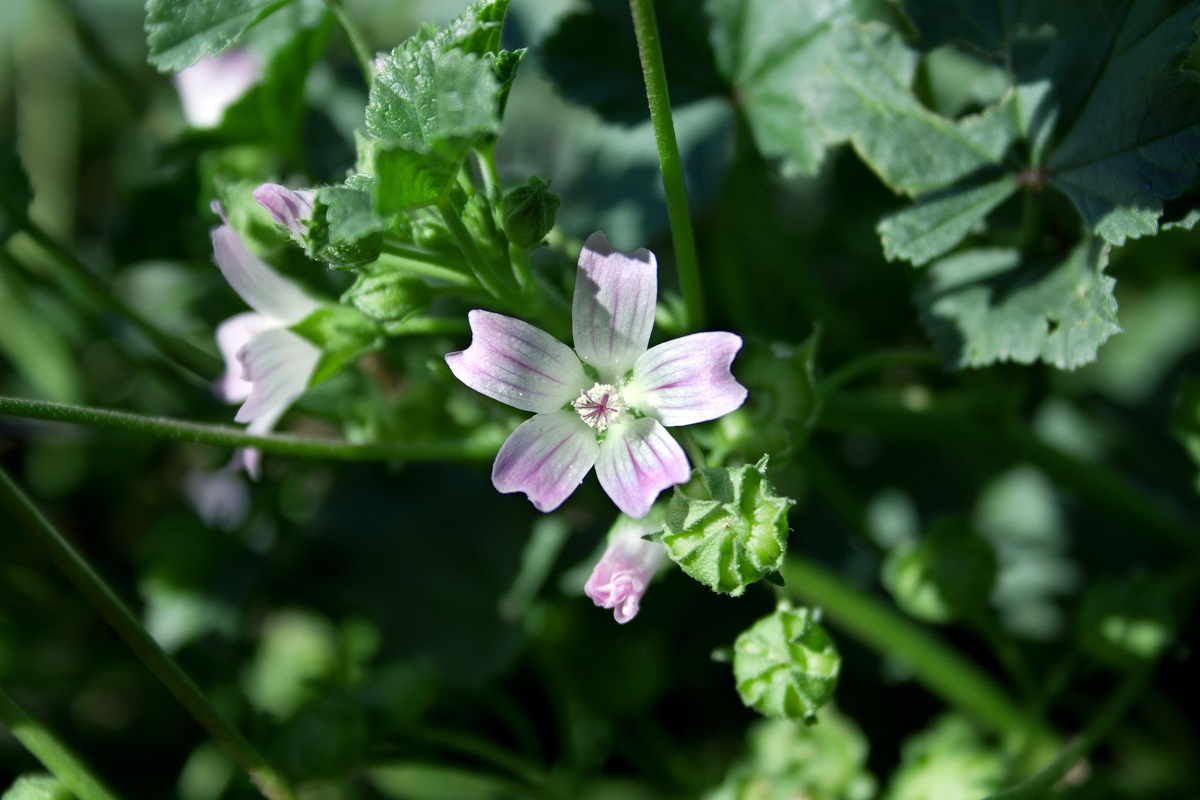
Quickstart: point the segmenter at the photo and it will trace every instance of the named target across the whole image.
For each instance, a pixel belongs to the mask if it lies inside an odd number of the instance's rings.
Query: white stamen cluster
[[[580,397],[571,403],[587,425],[601,431],[616,421],[626,410],[626,405],[619,390],[612,385],[599,383],[582,393]]]

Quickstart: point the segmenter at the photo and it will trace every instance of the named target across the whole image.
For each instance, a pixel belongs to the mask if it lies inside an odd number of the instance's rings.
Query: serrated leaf
[[[454,182],[462,162],[471,145],[470,140],[456,139],[443,139],[429,146],[414,147],[395,142],[376,142],[372,162],[377,177],[371,192],[373,208],[377,214],[387,216],[406,210],[432,205],[441,199]]]
[[[394,49],[373,80],[366,112],[366,126],[371,136],[384,141],[395,141],[414,148],[428,147],[441,140],[454,139],[470,140],[481,135],[498,133],[500,120],[496,106],[496,98],[500,88],[490,60],[456,50],[443,52],[436,42],[418,35]]]
[[[149,52],[148,61],[162,72],[176,72],[188,67],[204,55],[217,55],[233,44],[250,28],[293,0],[147,0],[145,27]]]
[[[828,70],[839,54],[832,33],[837,23],[853,19],[892,19],[892,6],[880,0],[835,0],[819,3],[802,0],[708,0],[705,7],[713,23],[711,38],[718,71],[732,84],[732,91],[747,120],[759,150],[768,158],[781,159],[784,172],[814,174],[823,162],[826,149],[846,139],[846,133],[827,128],[826,109],[829,99],[813,93],[815,75]]]
[[[562,17],[556,28],[544,41],[540,50],[541,64],[562,94],[570,101],[590,107],[607,120],[623,124],[636,124],[649,118],[644,79],[628,3],[621,0],[590,0],[584,8]],[[727,88],[715,67],[704,24],[699,24],[696,0],[660,0],[655,6],[660,41],[672,104],[676,108],[709,96],[724,94]]]
[[[1121,328],[1117,323],[1117,304],[1112,292],[1115,281],[1104,274],[1109,246],[1093,238],[1079,244],[1065,260],[1023,258],[1018,249],[973,249],[936,262],[914,294],[923,323],[949,367],[976,367],[1003,361],[1030,363],[1041,360],[1062,369],[1074,369],[1093,360],[1100,345]]]
[[[959,243],[998,206],[1015,192],[1017,184],[1008,176],[979,185],[956,185],[922,196],[916,203],[883,218],[877,227],[884,249],[885,256],[890,260],[903,259],[918,267],[947,252]]]
[[[473,0],[460,14],[438,33],[436,40],[440,48],[447,49],[455,49],[481,56],[487,53],[495,54],[499,52],[503,22],[510,0]]]
[[[1058,114],[1057,145],[1047,164],[1050,183],[1069,195],[1092,232],[1118,246],[1130,238],[1157,234],[1164,201],[1178,196],[1200,181],[1200,84],[1195,73],[1181,71],[1179,65],[1196,37],[1191,28],[1200,10],[1197,0],[1109,0],[1103,14],[1096,13],[1095,2],[1072,0],[1056,4],[1055,15],[1061,42],[1048,58],[1070,58],[1081,52],[1104,54],[1091,81],[1082,86],[1070,85],[1050,98],[1061,107],[1034,112]]]

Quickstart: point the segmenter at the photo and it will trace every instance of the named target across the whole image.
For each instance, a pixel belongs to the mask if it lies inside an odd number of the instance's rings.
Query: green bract
[[[763,618],[738,636],[734,644],[733,669],[738,692],[745,704],[765,715],[812,721],[817,711],[832,698],[840,671],[841,659],[830,636],[818,622],[818,612],[807,608],[793,609],[783,606],[771,615]]]
[[[767,461],[765,457],[756,464],[732,468],[697,468],[687,483],[677,486],[669,503],[665,528],[650,538],[665,544],[669,555],[687,574],[716,591],[738,597],[749,585],[778,571],[785,553],[788,533],[787,511],[796,501],[778,495],[765,476]]]
[[[522,249],[532,248],[540,244],[553,227],[556,214],[561,204],[561,198],[549,189],[550,183],[533,175],[526,184],[509,192],[502,198],[500,207],[504,231],[511,243]]]

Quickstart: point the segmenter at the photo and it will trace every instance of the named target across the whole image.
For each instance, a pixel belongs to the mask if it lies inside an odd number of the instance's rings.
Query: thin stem
[[[965,452],[973,456],[983,453],[1009,461],[1031,463],[1062,487],[1074,493],[1096,512],[1123,525],[1126,530],[1155,537],[1167,545],[1187,552],[1194,557],[1200,556],[1200,538],[1195,529],[1164,508],[1152,497],[1106,469],[1059,450],[1040,440],[1023,428],[1008,425],[986,424],[954,414],[934,411],[915,411],[892,404],[840,396],[827,399],[817,424],[822,429],[840,431],[870,430],[877,435],[914,440]]]
[[[931,352],[919,350],[897,350],[871,353],[849,362],[833,372],[821,382],[820,389],[822,395],[829,395],[847,383],[863,375],[897,365],[927,366],[936,368],[942,365],[941,360]]]
[[[266,452],[299,457],[344,460],[449,461],[481,461],[494,457],[499,447],[495,437],[483,436],[468,440],[353,444],[341,441],[283,435],[253,435],[236,428],[58,403],[0,396],[0,414],[121,430],[173,440],[229,448],[252,447]]]
[[[420,317],[415,317],[392,326],[387,332],[392,336],[427,335],[446,334],[457,335],[469,333],[470,329],[465,319],[455,319]]]
[[[81,759],[56,737],[54,733],[30,716],[25,711],[4,689],[0,686],[0,726],[9,729],[15,738],[57,778],[78,800],[117,800],[117,796],[112,793]]]
[[[68,249],[51,236],[40,226],[26,215],[22,214],[14,217],[22,231],[43,248],[65,271],[70,282],[98,306],[124,319],[163,353],[184,368],[207,381],[221,372],[222,364],[217,356],[202,350],[180,338],[163,332],[137,312],[112,294],[108,286]],[[0,248],[0,260],[20,264],[7,248]]]
[[[192,680],[146,631],[129,609],[82,556],[49,522],[4,470],[0,467],[0,502],[9,512],[47,552],[67,577],[152,672],[237,764],[244,769],[263,796],[271,800],[294,800],[295,796],[287,782],[241,734],[219,714]]]
[[[677,428],[674,432],[676,438],[683,448],[692,464],[694,469],[702,468],[707,466],[707,461],[703,452],[699,447],[690,433],[686,428]]]
[[[375,75],[374,56],[373,50],[369,47],[361,30],[345,9],[342,0],[326,0],[326,4],[334,16],[347,40],[367,84],[371,84]]]
[[[478,287],[479,283],[470,275],[452,268],[433,263],[414,257],[413,253],[401,247],[385,244],[377,263],[387,266],[392,266],[410,274],[443,282],[454,286],[467,288]]]
[[[479,250],[476,242],[449,200],[444,198],[437,206],[442,218],[476,278],[483,287],[496,298],[507,299],[508,294],[499,282],[487,261]]]
[[[1045,768],[1025,781],[1009,789],[989,796],[986,800],[1032,800],[1044,798],[1064,775],[1104,739],[1126,713],[1135,700],[1141,695],[1154,670],[1152,665],[1141,669],[1126,679],[1084,731]]]
[[[781,571],[785,582],[785,591],[801,601],[818,605],[829,619],[880,653],[900,658],[909,669],[917,682],[950,705],[972,716],[999,735],[1017,741],[1032,740],[1047,743],[1053,736],[1039,721],[1032,719],[985,673],[934,634],[909,620],[817,564],[788,556]]]
[[[652,0],[629,0],[647,92],[648,101],[664,185],[680,286],[687,312],[687,327],[694,330],[704,326],[704,306],[696,245],[690,219],[682,162],[675,133],[666,77]]]

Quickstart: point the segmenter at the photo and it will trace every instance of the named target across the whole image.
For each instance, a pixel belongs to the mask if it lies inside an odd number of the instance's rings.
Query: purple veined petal
[[[259,424],[251,427],[252,431],[270,430],[288,407],[306,391],[322,355],[322,351],[306,340],[286,328],[278,327],[260,332],[243,347],[238,356],[244,367],[243,377],[252,384],[250,395],[238,411],[234,421],[241,423],[252,422]]]
[[[212,235],[215,261],[228,283],[251,308],[286,325],[298,322],[318,308],[320,304],[249,251],[232,227],[227,223],[214,229]],[[218,203],[213,203],[213,209],[224,218]]]
[[[275,183],[265,183],[257,187],[253,193],[254,200],[268,210],[276,221],[288,228],[295,237],[302,238],[307,232],[306,222],[311,219],[314,206],[315,193],[304,190],[295,191]]]
[[[645,540],[642,536],[657,530],[659,526],[647,525],[642,521],[621,517],[609,537],[608,547],[585,585],[585,593],[598,606],[613,610],[616,621],[620,624],[628,623],[639,611],[640,601],[666,555],[666,548],[662,544]]]
[[[259,81],[262,70],[254,56],[244,48],[232,48],[219,55],[202,57],[194,64],[175,75],[174,80],[187,121],[194,128],[209,128],[220,124],[227,108],[235,102],[253,85]]]
[[[578,397],[581,391],[591,385],[576,354],[568,347],[534,326],[514,318],[475,309],[467,315],[472,331],[472,343],[466,350],[444,356],[452,372],[467,386],[487,396],[519,409],[540,413],[557,410]]]
[[[548,413],[540,413],[520,425],[502,446],[493,465],[492,482],[500,493],[524,492],[539,511],[550,512],[559,507],[578,486],[596,461],[598,448],[593,432],[574,411],[559,410]]]
[[[691,470],[685,454],[680,446],[657,420],[646,417],[639,419],[628,418],[609,428],[607,438],[601,443],[596,465],[597,477],[605,491],[621,511],[638,520],[645,516],[662,490],[685,481],[689,478]]]
[[[706,332],[681,337],[653,347],[638,358],[634,366],[633,377],[626,391],[627,400],[641,410],[656,417],[666,426],[688,425],[718,418],[739,408],[747,398],[747,390],[735,380],[729,367],[742,345],[742,339],[735,334],[724,332]]]
[[[228,403],[240,403],[248,399],[252,384],[243,378],[243,365],[238,356],[243,347],[256,335],[267,328],[274,327],[277,323],[265,315],[254,312],[245,312],[229,318],[219,324],[215,335],[217,346],[225,364],[225,372],[215,383],[214,388],[217,394]]]
[[[598,232],[589,237],[580,255],[572,308],[574,345],[581,359],[595,368],[604,382],[615,383],[633,366],[636,359],[646,350],[654,322],[657,293],[657,264],[653,254],[644,248],[627,255],[614,249],[603,233]]]

